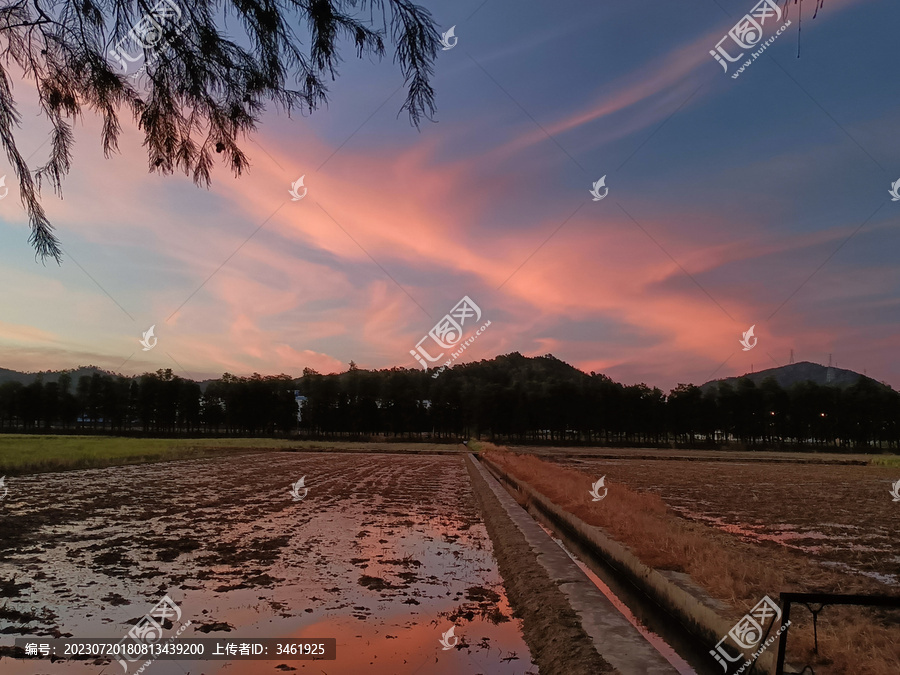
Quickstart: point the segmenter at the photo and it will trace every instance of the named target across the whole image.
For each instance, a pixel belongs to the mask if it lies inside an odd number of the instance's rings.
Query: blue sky
[[[291,118],[271,110],[246,148],[253,169],[238,180],[219,166],[209,190],[195,188],[186,177],[148,174],[140,136],[126,116],[120,154],[103,159],[97,121],[88,114],[78,125],[75,161],[61,200],[45,190],[44,203],[67,253],[62,266],[36,264],[11,168],[0,164],[11,192],[0,204],[0,367],[33,370],[93,364],[130,374],[169,367],[191,377],[344,369],[351,359],[363,367],[418,366],[409,351],[464,294],[474,299],[492,325],[466,352],[464,360],[490,358],[499,353],[553,354],[583,369],[665,388],[785,364],[793,348],[796,360],[836,363],[899,386],[897,325],[900,293],[898,208],[887,192],[900,175],[900,89],[894,87],[899,6],[883,1],[829,0],[813,21],[814,2],[805,2],[798,60],[797,6],[764,27],[764,41],[788,18],[793,23],[735,80],[708,53],[754,3],[732,0],[667,3],[561,2],[547,6],[490,0],[429,5],[443,32],[455,24],[456,46],[441,53],[435,74],[439,114],[416,131],[400,113],[402,77],[390,61],[358,60],[349,48],[325,109]],[[35,166],[44,160],[46,125],[35,114],[33,91],[21,80],[15,88],[23,118],[19,144]],[[138,340],[154,324],[159,346],[144,353]],[[288,188],[303,174],[309,193],[292,203]],[[590,185],[605,174],[609,194],[592,202]],[[752,324],[759,344],[745,353],[738,341]]]

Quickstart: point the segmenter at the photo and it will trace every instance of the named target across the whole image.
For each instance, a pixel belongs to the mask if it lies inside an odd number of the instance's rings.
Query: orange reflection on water
[[[398,615],[388,619],[389,625],[378,626],[349,617],[336,617],[315,622],[286,637],[295,638],[319,638],[334,637],[337,641],[337,659],[316,661],[275,659],[264,661],[236,661],[222,664],[217,670],[203,669],[207,673],[227,673],[231,675],[252,675],[287,672],[277,668],[281,663],[296,668],[298,673],[324,673],[328,675],[356,675],[363,673],[394,675],[457,675],[469,673],[523,674],[530,665],[526,654],[519,653],[523,658],[507,661],[501,660],[510,654],[503,646],[521,644],[518,622],[512,621],[496,625],[479,620],[458,625],[455,631],[460,643],[469,646],[444,650],[439,641],[442,633],[452,624],[419,623],[412,619]],[[487,643],[481,643],[484,637],[491,638]]]

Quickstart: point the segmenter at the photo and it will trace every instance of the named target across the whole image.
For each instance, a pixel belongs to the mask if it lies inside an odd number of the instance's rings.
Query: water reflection
[[[18,516],[43,524],[29,533],[29,547],[7,548],[0,566],[0,579],[28,584],[26,591],[1,601],[23,613],[31,608],[53,611],[42,620],[10,626],[0,645],[11,645],[14,636],[60,634],[118,639],[166,592],[193,623],[183,637],[336,637],[338,661],[155,662],[149,671],[154,675],[294,672],[325,673],[492,673],[516,675],[537,671],[522,638],[520,622],[512,618],[490,542],[478,512],[462,457],[270,453],[241,457],[239,466],[224,458],[32,476],[28,502],[18,505]],[[93,673],[122,674],[119,664],[1,660],[0,671],[13,675]],[[305,474],[310,493],[301,503],[291,500],[289,485]],[[438,638],[454,622],[459,648],[443,651]],[[63,481],[65,504],[54,502]]]

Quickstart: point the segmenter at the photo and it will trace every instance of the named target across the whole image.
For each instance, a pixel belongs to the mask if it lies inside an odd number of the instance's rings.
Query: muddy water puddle
[[[15,637],[40,636],[100,637],[118,640],[167,593],[180,607],[183,621],[192,622],[181,637],[290,637],[337,638],[336,661],[157,661],[145,671],[155,675],[288,673],[481,673],[514,674],[537,673],[521,635],[520,621],[513,619],[461,457],[285,453],[262,454],[18,477],[0,515],[0,646],[11,646]],[[123,673],[118,663],[19,660],[0,657],[0,671],[11,674]],[[438,639],[454,624],[458,643],[445,650]],[[307,492],[292,496],[291,485],[303,476]],[[175,625],[163,637],[173,637]]]

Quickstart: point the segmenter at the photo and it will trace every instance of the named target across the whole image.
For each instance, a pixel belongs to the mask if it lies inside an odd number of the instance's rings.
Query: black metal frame
[[[879,595],[863,595],[783,592],[779,595],[782,602],[782,626],[790,620],[790,604],[804,604],[813,616],[815,651],[818,654],[817,633],[817,616],[826,605],[855,605],[900,608],[900,597]],[[783,675],[785,657],[789,626],[780,635],[776,666],[776,675]],[[812,667],[805,666],[803,672],[808,668],[812,673]],[[813,609],[812,605],[819,605],[818,609]]]

